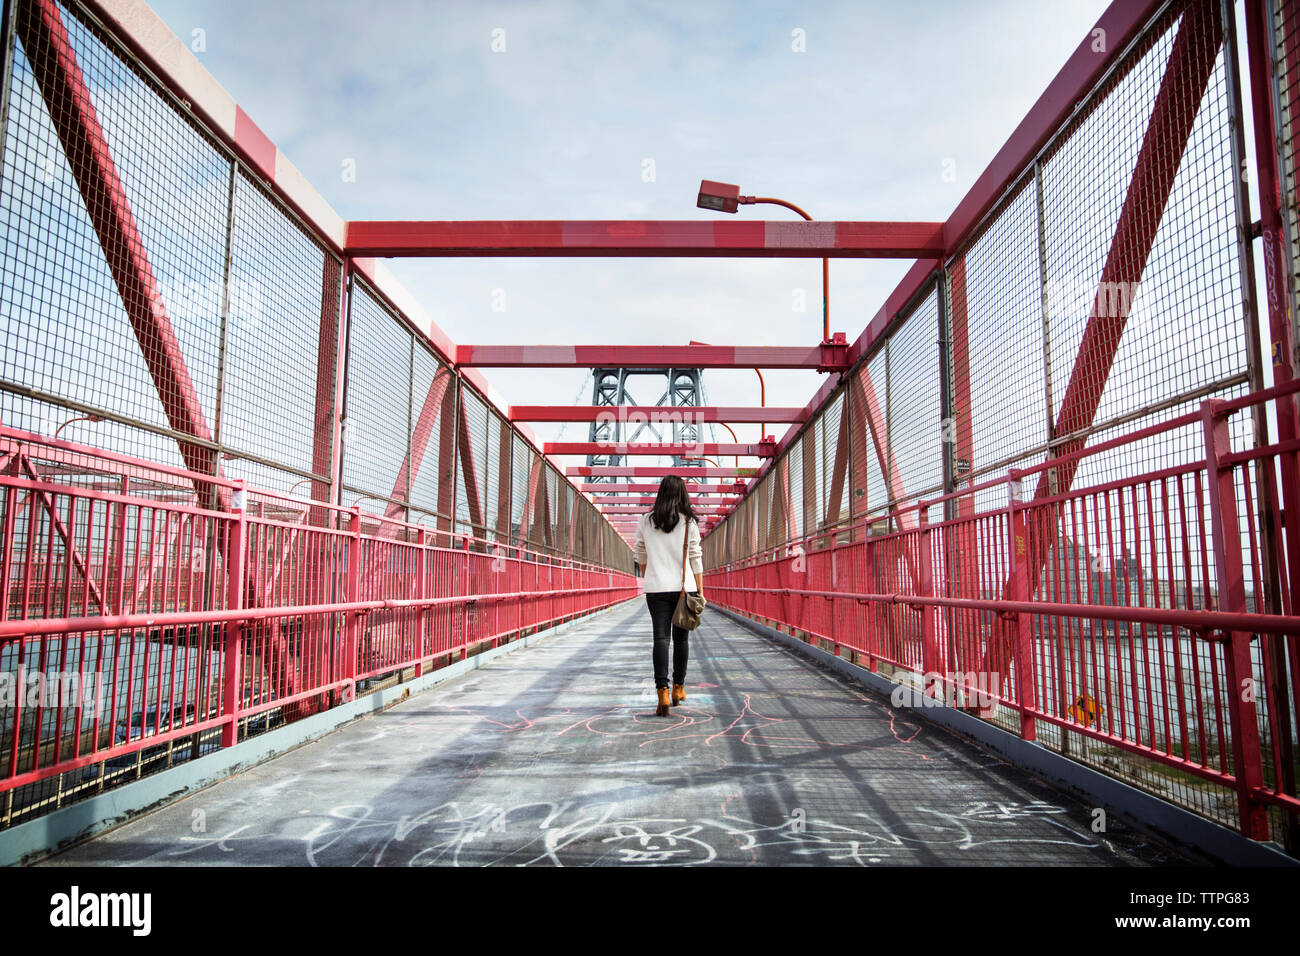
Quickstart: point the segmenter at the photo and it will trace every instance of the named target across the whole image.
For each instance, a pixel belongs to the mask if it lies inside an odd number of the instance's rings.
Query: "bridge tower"
[[[662,380],[663,388],[656,402],[647,408],[688,408],[702,406],[702,370],[698,368],[650,367],[606,367],[593,369],[593,390],[592,405],[597,406],[624,406],[639,405],[628,386],[630,378]],[[598,421],[591,424],[589,440],[595,442],[633,442],[647,429],[659,442],[690,443],[700,440],[699,426],[691,421],[671,421],[671,437],[662,435],[662,423],[649,421],[630,424]],[[612,466],[623,464],[625,456],[617,454],[588,455],[587,465]],[[703,467],[704,461],[673,455],[673,466],[684,468]],[[594,476],[589,481],[608,483],[621,480]]]

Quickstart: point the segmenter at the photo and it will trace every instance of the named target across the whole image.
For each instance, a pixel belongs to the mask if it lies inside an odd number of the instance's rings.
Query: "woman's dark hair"
[[[650,521],[656,529],[665,532],[672,532],[677,525],[679,513],[698,523],[698,518],[691,505],[685,483],[678,475],[667,475],[661,481],[655,503],[650,513]]]

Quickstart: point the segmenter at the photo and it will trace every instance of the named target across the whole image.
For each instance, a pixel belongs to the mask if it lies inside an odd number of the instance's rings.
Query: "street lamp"
[[[706,180],[702,180],[697,198],[697,208],[734,214],[738,212],[739,205],[760,204],[775,204],[794,211],[807,221],[813,221],[812,217],[799,207],[789,202],[777,198],[740,195],[739,186]],[[829,317],[829,260],[823,257],[823,344],[831,344]]]

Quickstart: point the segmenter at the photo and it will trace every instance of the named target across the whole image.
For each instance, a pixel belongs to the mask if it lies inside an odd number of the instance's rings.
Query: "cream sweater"
[[[698,523],[680,517],[672,532],[664,532],[654,528],[649,512],[641,515],[635,531],[634,550],[635,561],[644,571],[644,589],[647,593],[662,592],[679,592],[684,586],[689,593],[696,590],[695,579],[687,574],[682,562],[683,538],[689,525],[689,538],[687,544],[687,558],[691,571],[703,574],[702,551]]]

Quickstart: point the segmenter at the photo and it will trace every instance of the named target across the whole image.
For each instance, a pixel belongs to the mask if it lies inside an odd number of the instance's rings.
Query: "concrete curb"
[[[400,700],[469,673],[496,659],[566,631],[569,627],[625,606],[621,602],[453,663],[416,679],[362,695],[354,700],[252,738],[229,749],[221,750],[84,800],[0,832],[0,866],[28,865],[40,860],[321,737],[350,722],[384,710]]]
[[[770,638],[848,677],[889,699],[896,692],[914,715],[965,738],[1054,787],[1097,806],[1136,829],[1154,837],[1180,851],[1218,864],[1252,867],[1300,866],[1300,862],[1281,851],[1276,844],[1254,842],[1223,826],[1021,738],[975,716],[922,697],[915,690],[731,610],[711,604],[712,608],[759,635]]]

